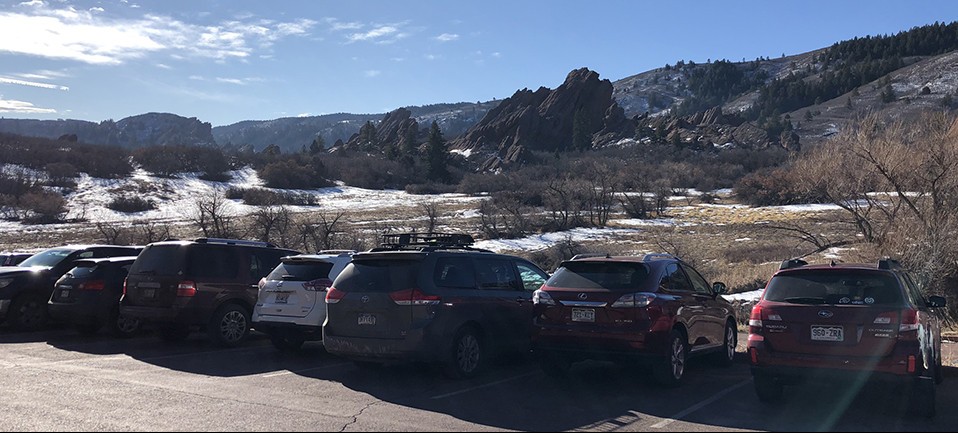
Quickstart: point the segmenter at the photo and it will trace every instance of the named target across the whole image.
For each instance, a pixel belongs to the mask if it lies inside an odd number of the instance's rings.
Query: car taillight
[[[635,293],[622,296],[610,306],[614,308],[639,308],[648,306],[656,297],[656,295],[651,293]]]
[[[308,291],[324,291],[332,285],[332,281],[327,278],[318,279],[303,283],[303,288]]]
[[[182,281],[177,284],[176,297],[192,297],[196,295],[197,291],[195,283],[192,281]]]
[[[409,289],[390,293],[389,296],[397,305],[438,305],[441,301],[441,297],[436,295],[428,295],[417,289]]]
[[[899,328],[899,339],[910,340],[917,340],[920,321],[919,312],[918,310],[910,309],[901,310],[901,320]]]
[[[762,307],[756,303],[751,312],[749,323],[749,334],[761,334],[764,326],[762,319]]]
[[[551,306],[555,306],[556,303],[548,292],[539,289],[533,292],[533,304],[536,305]]]
[[[263,288],[266,284],[266,278],[264,277],[260,279],[257,285],[258,289],[258,290],[262,290]]]
[[[89,291],[100,291],[104,290],[105,286],[105,282],[102,280],[93,280],[91,281],[87,281],[82,283],[76,287],[80,290]]]
[[[122,295],[125,296],[127,292],[127,288],[128,278],[124,278],[123,284],[122,287]]]
[[[345,297],[346,293],[342,291],[338,290],[334,287],[329,287],[326,292],[325,302],[328,304],[335,304],[339,302]]]

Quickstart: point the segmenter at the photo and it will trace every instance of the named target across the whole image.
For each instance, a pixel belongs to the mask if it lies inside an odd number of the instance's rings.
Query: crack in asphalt
[[[380,401],[374,401],[365,405],[356,415],[352,416],[352,420],[344,425],[338,432],[344,432],[349,426],[354,424],[358,422],[358,418],[369,408],[374,405],[380,403]]]

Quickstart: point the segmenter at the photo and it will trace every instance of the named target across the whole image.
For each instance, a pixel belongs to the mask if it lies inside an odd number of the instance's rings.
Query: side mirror
[[[722,295],[727,293],[728,289],[725,283],[719,282],[715,282],[712,289],[715,294]]]
[[[939,296],[930,296],[927,301],[929,307],[934,308],[944,308],[946,305],[946,298]]]

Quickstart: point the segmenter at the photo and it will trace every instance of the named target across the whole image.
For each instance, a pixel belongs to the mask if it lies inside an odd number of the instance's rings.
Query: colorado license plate
[[[288,303],[289,293],[281,292],[277,292],[276,294],[275,303],[280,304],[284,304]]]
[[[844,342],[844,332],[843,327],[835,326],[811,326],[811,340],[815,341]]]
[[[358,325],[375,325],[376,323],[376,316],[371,314],[362,314],[358,316]]]
[[[595,322],[595,309],[572,308],[572,321],[577,322]]]

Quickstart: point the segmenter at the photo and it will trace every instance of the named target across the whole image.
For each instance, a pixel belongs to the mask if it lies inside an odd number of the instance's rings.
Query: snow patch
[[[567,231],[534,235],[516,239],[501,239],[475,242],[474,247],[498,252],[511,251],[536,251],[545,249],[570,239],[577,242],[586,241],[607,240],[623,235],[638,233],[637,229],[615,229],[609,228],[599,229],[578,228]]]

